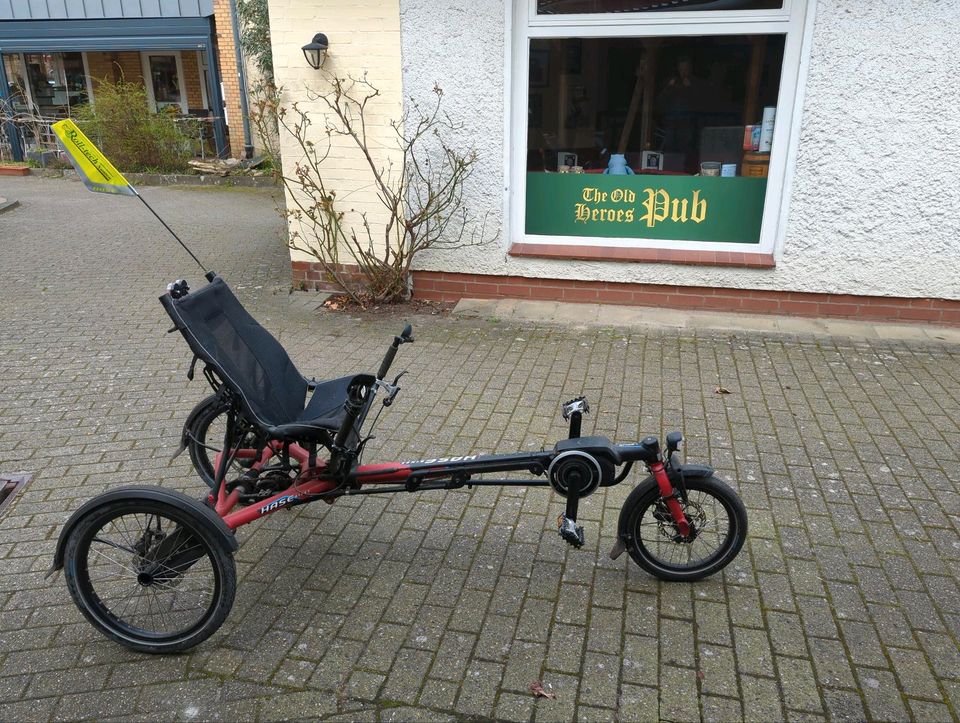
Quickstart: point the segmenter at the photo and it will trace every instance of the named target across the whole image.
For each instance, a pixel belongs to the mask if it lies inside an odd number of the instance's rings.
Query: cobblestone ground
[[[62,578],[44,580],[61,523],[84,499],[122,483],[154,483],[201,494],[184,456],[169,463],[185,415],[207,389],[184,378],[190,356],[155,300],[168,279],[201,275],[134,199],[88,195],[76,182],[30,179],[3,182],[24,206],[0,218],[0,472],[32,472],[33,480],[0,521],[0,720],[338,717],[343,720],[485,718],[516,720],[955,719],[960,708],[960,489],[960,348],[741,333],[678,333],[520,326],[428,316],[413,319],[418,343],[402,348],[397,365],[411,370],[398,403],[387,414],[367,459],[537,448],[563,435],[558,402],[584,392],[595,407],[585,427],[624,441],[678,427],[687,433],[689,459],[709,462],[739,490],[750,512],[750,538],[739,558],[721,574],[699,584],[659,584],[626,559],[608,560],[618,511],[631,485],[616,486],[582,503],[588,546],[575,552],[557,538],[554,523],[561,502],[544,489],[492,489],[346,500],[297,508],[241,530],[237,603],[221,632],[186,656],[149,657],[131,653],[97,634],[72,605]],[[261,322],[277,333],[305,372],[331,376],[374,367],[402,318],[309,312],[291,301],[273,198],[263,192],[145,189],[157,208],[235,288]],[[557,698],[535,700],[528,688],[537,679]]]

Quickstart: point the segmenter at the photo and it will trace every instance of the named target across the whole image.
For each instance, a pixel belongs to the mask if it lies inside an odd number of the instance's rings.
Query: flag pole
[[[136,196],[181,246],[204,272],[208,281],[212,281],[216,274],[209,271],[183,241],[138,192],[123,175],[85,135],[72,119],[67,118],[52,124],[51,128],[57,138],[58,142],[86,187],[93,192],[102,192]]]
[[[186,245],[180,238],[149,204],[137,191],[129,182],[128,186],[132,192],[146,207],[153,215],[176,240],[204,272],[209,277],[210,273],[206,267],[201,263],[197,257]]]

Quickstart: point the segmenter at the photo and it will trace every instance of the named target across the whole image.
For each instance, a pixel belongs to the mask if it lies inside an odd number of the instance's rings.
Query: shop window
[[[625,13],[689,11],[781,9],[783,5],[783,0],[537,0],[537,14]]]
[[[525,136],[525,152],[513,161],[513,180],[524,192],[512,195],[523,206],[512,213],[512,238],[530,243],[687,248],[770,251],[775,245],[796,87],[804,4],[798,0],[669,0],[531,0],[520,51],[522,85],[513,96],[523,115],[515,114],[514,129]],[[703,10],[695,22],[685,22],[689,10]],[[735,21],[720,10],[739,11]],[[592,14],[577,23],[577,13]]]
[[[24,67],[23,59],[20,54],[7,54],[2,56],[10,93],[10,102],[15,112],[20,113],[29,112],[31,100],[29,85]]]
[[[26,74],[26,78],[33,107],[40,115],[50,118],[67,117],[70,113],[72,108],[89,102],[82,53],[27,53],[22,56]]]
[[[573,38],[532,40],[530,46],[528,152],[527,232],[561,235],[624,236],[757,243],[759,236],[785,39],[777,35],[662,38]],[[559,198],[568,198],[576,213],[564,217],[552,211]],[[618,177],[637,175],[659,177],[636,180],[623,187]],[[585,174],[579,179],[560,178],[557,174]]]

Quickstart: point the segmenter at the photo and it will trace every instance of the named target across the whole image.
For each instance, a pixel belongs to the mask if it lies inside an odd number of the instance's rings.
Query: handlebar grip
[[[391,365],[393,362],[398,350],[398,345],[394,342],[388,349],[377,374],[377,379],[382,380],[387,374]]]
[[[402,331],[400,335],[395,337],[384,358],[377,374],[377,379],[382,380],[387,374],[391,365],[395,358],[398,349],[401,344],[413,341],[412,334],[412,326],[408,323]]]

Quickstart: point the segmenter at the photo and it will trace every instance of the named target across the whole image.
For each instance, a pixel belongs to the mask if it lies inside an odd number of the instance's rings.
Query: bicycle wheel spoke
[[[644,510],[636,523],[635,532],[639,544],[653,560],[666,567],[676,569],[686,569],[700,567],[723,548],[729,536],[729,516],[726,509],[714,495],[702,490],[691,490],[687,496],[684,512],[691,524],[691,537],[684,539],[663,504],[654,498]]]

